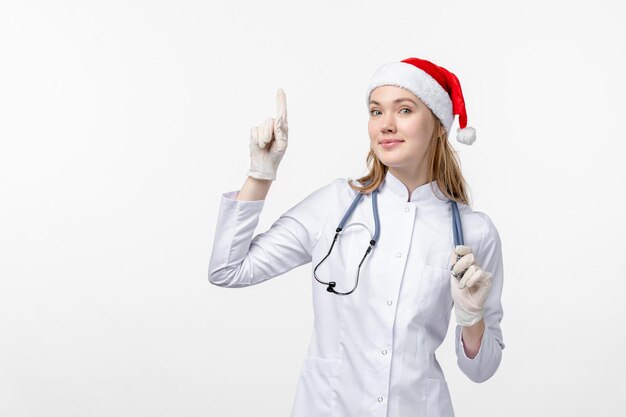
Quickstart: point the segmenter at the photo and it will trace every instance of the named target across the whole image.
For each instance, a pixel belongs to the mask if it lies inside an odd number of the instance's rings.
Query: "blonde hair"
[[[425,160],[428,165],[427,180],[433,189],[432,181],[436,180],[439,187],[446,197],[459,203],[470,205],[469,196],[467,190],[468,186],[461,172],[459,159],[457,153],[448,142],[447,133],[439,119],[435,117],[435,126]],[[356,179],[364,186],[354,185],[351,178],[348,182],[351,188],[357,192],[370,193],[382,183],[389,169],[379,159],[371,148],[366,158],[366,164],[369,168],[369,174]]]

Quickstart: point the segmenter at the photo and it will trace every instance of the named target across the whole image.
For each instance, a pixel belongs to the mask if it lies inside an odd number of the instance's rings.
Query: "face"
[[[394,173],[401,173],[403,177],[421,177],[426,175],[426,168],[423,162],[425,158],[435,126],[436,120],[434,115],[428,107],[417,97],[405,89],[394,86],[382,86],[373,90],[370,97],[368,129],[372,149],[381,162],[388,167]],[[393,139],[400,142],[390,145],[384,145],[380,142],[387,139]]]

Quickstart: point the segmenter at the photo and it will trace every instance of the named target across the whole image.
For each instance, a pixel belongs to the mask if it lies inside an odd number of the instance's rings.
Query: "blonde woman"
[[[471,381],[482,382],[493,376],[499,366],[504,346],[501,328],[503,275],[501,240],[495,225],[485,213],[470,208],[466,185],[454,151],[447,139],[455,115],[459,115],[458,141],[471,146],[475,139],[475,130],[468,126],[463,96],[457,76],[425,59],[409,58],[381,66],[375,73],[366,92],[370,146],[367,175],[355,181],[338,178],[313,192],[278,218],[267,231],[253,236],[266,196],[287,147],[288,130],[285,94],[279,89],[277,97],[278,115],[250,132],[251,167],[242,189],[223,193],[209,268],[209,282],[222,287],[240,287],[258,284],[304,264],[311,263],[315,322],[312,336],[301,370],[291,417],[355,417],[374,416],[403,417],[422,416],[453,417],[454,411],[445,377],[435,355],[447,332],[453,310],[456,323],[455,342],[458,367]]]

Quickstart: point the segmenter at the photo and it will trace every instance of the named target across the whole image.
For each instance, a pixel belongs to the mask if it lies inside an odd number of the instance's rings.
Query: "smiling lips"
[[[384,148],[389,148],[394,146],[399,143],[404,142],[398,139],[385,139],[381,141],[380,140],[380,145]]]

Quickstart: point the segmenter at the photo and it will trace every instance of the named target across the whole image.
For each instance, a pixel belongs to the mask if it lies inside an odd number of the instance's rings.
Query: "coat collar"
[[[448,198],[441,191],[436,180],[422,185],[413,190],[410,196],[407,187],[396,177],[388,170],[382,185],[381,189],[386,188],[405,202],[409,202],[420,203],[432,201],[437,202],[447,202]],[[434,193],[431,188],[431,184],[435,191]]]

